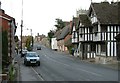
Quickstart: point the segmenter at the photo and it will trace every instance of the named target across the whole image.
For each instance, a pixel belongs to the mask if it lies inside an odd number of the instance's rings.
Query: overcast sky
[[[23,21],[24,25],[23,30],[23,35],[30,35],[30,29],[34,30],[33,31],[33,35],[37,35],[37,33],[42,34],[48,35],[46,34],[51,30],[55,28],[54,26],[55,24],[55,19],[58,18],[62,19],[64,21],[68,21],[72,20],[72,17],[75,16],[76,16],[76,10],[81,9],[81,8],[84,9],[88,9],[90,5],[91,1],[91,0],[23,0]],[[1,4],[1,8],[5,10],[6,14],[7,14],[15,18],[17,23],[18,23],[17,33],[15,34],[20,35],[21,13],[22,8],[21,3],[22,5],[22,0],[1,0],[2,6]],[[104,1],[106,0],[92,0],[94,2],[99,2]],[[114,1],[112,0],[107,0],[110,1]],[[117,0],[113,0],[115,1]]]

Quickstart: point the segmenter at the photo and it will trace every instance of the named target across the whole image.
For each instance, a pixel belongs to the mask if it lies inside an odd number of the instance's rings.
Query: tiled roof
[[[93,7],[98,19],[101,24],[118,24],[118,4],[116,3],[111,3],[111,4],[108,2],[102,2],[100,3],[92,3],[91,6],[93,6]]]
[[[91,25],[91,23],[87,15],[83,14],[85,15],[81,14],[83,15],[79,15],[79,19],[80,23],[83,23],[81,24],[85,26],[83,27],[90,27]]]
[[[76,28],[77,28],[79,21],[79,17],[73,17],[73,24],[75,27]]]
[[[69,31],[70,25],[65,26],[63,29],[62,29],[60,33],[57,37],[57,40],[59,40],[63,39],[68,35]]]

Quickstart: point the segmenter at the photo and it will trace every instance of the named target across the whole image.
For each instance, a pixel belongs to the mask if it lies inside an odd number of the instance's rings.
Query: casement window
[[[92,33],[92,28],[89,28],[89,33]]]
[[[101,28],[101,32],[107,32],[107,26],[102,26]]]
[[[83,34],[81,32],[80,36],[81,38]]]
[[[106,52],[106,46],[107,45],[103,44],[101,46],[101,52]]]
[[[95,44],[91,44],[91,51],[96,51],[96,45]]]
[[[90,52],[90,45],[88,45],[88,52]]]
[[[76,37],[76,32],[74,30],[73,35],[74,40]]]
[[[98,30],[98,26],[94,26],[94,30],[95,36],[97,36]]]

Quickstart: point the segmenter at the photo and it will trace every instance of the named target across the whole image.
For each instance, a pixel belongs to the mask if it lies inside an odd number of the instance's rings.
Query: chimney
[[[72,27],[72,21],[70,21],[70,30]]]

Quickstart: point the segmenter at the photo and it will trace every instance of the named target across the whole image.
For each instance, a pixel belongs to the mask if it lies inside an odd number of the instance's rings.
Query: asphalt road
[[[20,81],[118,81],[118,71],[116,70],[105,67],[99,66],[101,65],[92,64],[82,61],[81,61],[78,59],[70,56],[70,55],[54,51],[53,51],[50,49],[43,46],[41,46],[42,48],[42,50],[38,50],[34,49],[40,56],[41,64],[40,66],[24,66],[23,61],[23,59],[19,57],[19,59],[18,61],[20,65]],[[39,44],[35,44],[35,49],[36,47]]]

